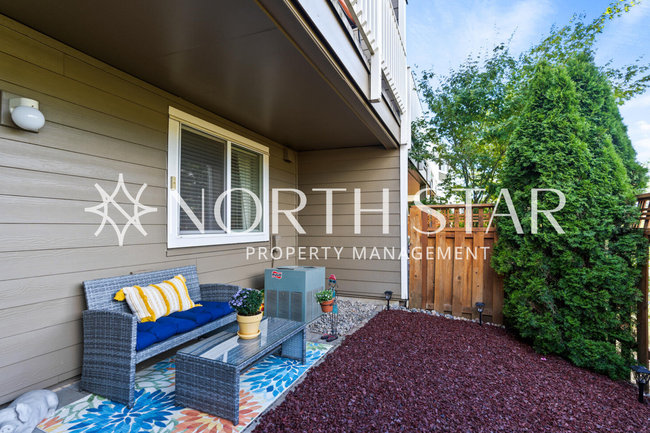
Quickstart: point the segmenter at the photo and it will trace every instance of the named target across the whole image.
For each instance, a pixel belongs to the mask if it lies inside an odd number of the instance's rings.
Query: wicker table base
[[[306,338],[305,323],[276,318],[266,318],[260,323],[261,335],[253,340],[244,340],[237,337],[237,327],[231,328],[179,351],[176,356],[176,404],[188,407],[230,420],[236,426],[239,422],[239,383],[240,375],[256,362],[281,348],[281,356],[298,360],[305,364],[306,360]]]

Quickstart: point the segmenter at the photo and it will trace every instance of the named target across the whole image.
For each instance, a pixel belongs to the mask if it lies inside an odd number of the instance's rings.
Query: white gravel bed
[[[358,301],[338,300],[338,335],[346,335],[353,329],[366,320],[374,316],[381,308],[376,305],[363,303]],[[329,317],[331,313],[327,313],[308,325],[308,330],[317,333],[325,334],[331,332],[331,326]]]
[[[338,335],[346,335],[353,329],[376,314],[386,307],[355,301],[339,300],[338,329]],[[308,330],[317,333],[326,334],[331,332],[330,313],[327,313],[308,325]],[[390,308],[393,310],[404,311],[412,313],[419,313],[443,317],[452,320],[472,321],[478,323],[478,319],[473,320],[462,317],[457,317],[447,314],[442,314],[435,311],[429,310],[411,308],[411,309],[399,306],[395,306]],[[484,322],[485,325],[499,327],[505,329],[505,326]]]

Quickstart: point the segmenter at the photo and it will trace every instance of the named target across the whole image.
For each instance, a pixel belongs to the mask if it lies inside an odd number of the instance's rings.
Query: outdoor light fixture
[[[43,114],[38,110],[39,105],[38,101],[25,98],[10,99],[10,110],[12,119],[16,125],[25,130],[36,132],[44,126],[45,120]]]
[[[475,304],[479,315],[479,319],[481,327],[482,325],[482,314],[484,310],[485,305],[486,304],[482,302],[478,302]]]
[[[644,397],[645,384],[650,381],[650,370],[641,365],[635,365],[630,367],[633,373],[635,379],[637,383],[639,391],[638,401],[645,404]]]
[[[391,291],[385,291],[384,293],[387,303],[387,310],[390,310],[390,307],[389,303],[392,297],[393,292]]]
[[[44,116],[39,110],[39,103],[38,101],[3,92],[2,93],[0,112],[0,124],[7,126],[16,127],[33,132],[37,132],[44,126],[45,120]]]

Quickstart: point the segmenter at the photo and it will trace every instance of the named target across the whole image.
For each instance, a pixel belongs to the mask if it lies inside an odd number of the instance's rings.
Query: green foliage
[[[504,314],[523,337],[531,340],[536,350],[543,353],[554,353],[566,357],[578,366],[592,368],[613,378],[622,379],[629,376],[630,349],[636,339],[633,333],[633,315],[639,295],[636,285],[640,277],[640,263],[646,260],[647,242],[631,226],[638,218],[633,192],[622,160],[612,139],[610,122],[598,115],[611,100],[611,90],[589,54],[567,56],[563,65],[553,65],[542,59],[534,68],[525,89],[522,109],[506,153],[503,172],[503,186],[511,192],[514,204],[525,234],[517,234],[512,219],[501,217],[498,224],[499,238],[491,264],[504,277]],[[567,197],[564,209],[552,214],[566,233],[558,234],[543,214],[538,217],[538,234],[531,233],[531,188],[557,189]],[[555,209],[559,203],[558,195],[552,192],[541,192],[538,209]]]
[[[607,23],[621,16],[641,2],[635,0],[627,2],[622,0],[618,0],[611,3],[602,14],[590,23],[585,23],[585,14],[575,14],[569,25],[561,27],[553,26],[548,37],[544,38],[539,45],[533,47],[530,51],[524,55],[524,62],[533,65],[542,58],[555,63],[565,63],[576,54],[587,52],[593,54],[595,45],[598,37],[603,31]],[[610,67],[612,60],[603,66],[603,70],[614,91],[614,98],[619,106],[634,96],[644,93],[650,85],[650,74],[646,74],[650,69],[650,64],[640,64],[641,56],[635,63],[617,68]]]
[[[416,160],[429,159],[448,165],[449,173],[442,185],[444,196],[435,198],[446,202],[454,195],[462,201],[464,197],[452,191],[459,188],[485,188],[487,192],[475,192],[473,202],[488,201],[495,198],[498,190],[505,152],[512,135],[515,121],[523,108],[522,91],[540,61],[566,66],[577,56],[593,57],[595,44],[607,23],[627,12],[639,2],[614,1],[599,17],[587,24],[584,15],[575,15],[570,24],[562,27],[553,26],[548,37],[517,58],[511,55],[507,44],[498,45],[488,57],[470,56],[459,68],[440,78],[441,84],[434,90],[431,84],[434,71],[425,71],[418,82],[419,91],[431,114],[419,122],[413,134],[414,149],[412,153]],[[635,192],[643,192],[648,184],[647,168],[636,161],[636,153],[627,134],[627,130],[617,106],[643,92],[650,86],[650,66],[641,64],[639,59],[633,64],[616,69],[611,67],[611,62],[590,72],[598,83],[588,94],[577,88],[581,114],[596,122],[611,139],[616,152],[620,157]]]
[[[419,91],[433,116],[426,118],[417,126],[426,130],[417,137],[418,143],[424,141],[432,144],[432,160],[448,165],[450,174],[441,185],[446,197],[451,197],[455,188],[486,188],[487,192],[474,192],[474,202],[484,201],[496,191],[497,179],[518,105],[518,93],[511,87],[517,83],[512,78],[517,64],[505,45],[500,45],[485,59],[469,57],[457,70],[450,71],[450,75],[443,77],[440,86],[434,90],[429,82],[434,76],[433,71],[424,71],[419,82]]]
[[[418,162],[430,160],[434,159],[429,143],[428,131],[426,128],[426,122],[425,118],[420,118],[413,121],[411,125],[411,147],[409,151],[409,158],[414,161]]]
[[[229,302],[229,304],[240,316],[253,316],[259,313],[264,299],[263,293],[259,290],[247,288],[241,288],[233,297]]]
[[[615,100],[614,92],[606,76],[607,73],[596,67],[592,52],[585,51],[576,54],[566,62],[568,71],[576,86],[579,98],[579,110],[582,116],[599,128],[599,132],[608,134],[613,144],[614,149],[622,161],[634,191],[638,193],[643,192],[648,182],[647,168],[636,160],[636,152],[627,134],[627,127],[624,123]]]
[[[316,300],[320,303],[329,301],[333,299],[334,298],[334,294],[332,290],[326,289],[315,294]]]
[[[640,193],[644,191],[648,183],[648,169],[636,160],[636,152],[627,134],[627,128],[617,107],[634,96],[644,93],[650,84],[650,65],[640,65],[640,58],[633,64],[624,66],[618,69],[610,67],[611,61],[599,68],[593,64],[594,44],[608,22],[627,12],[640,2],[634,1],[626,2],[620,0],[612,3],[597,19],[587,25],[584,21],[584,15],[575,15],[570,25],[559,28],[553,26],[549,36],[523,56],[521,60],[523,71],[530,70],[539,60],[546,60],[555,64],[568,65],[577,57],[587,57],[591,59],[589,72],[582,77],[597,81],[585,91],[581,83],[577,82],[580,101],[581,114],[605,129],[612,139],[616,151],[619,155],[625,167],[634,191]]]

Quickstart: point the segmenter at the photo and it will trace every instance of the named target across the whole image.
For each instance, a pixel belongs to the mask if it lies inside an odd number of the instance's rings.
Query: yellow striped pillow
[[[177,311],[184,311],[200,305],[193,302],[190,297],[186,284],[186,280],[181,274],[175,277],[157,284],[153,284],[145,287],[135,286],[122,288],[113,298],[118,301],[126,301],[133,313],[137,317],[139,322],[146,322],[153,321]]]

